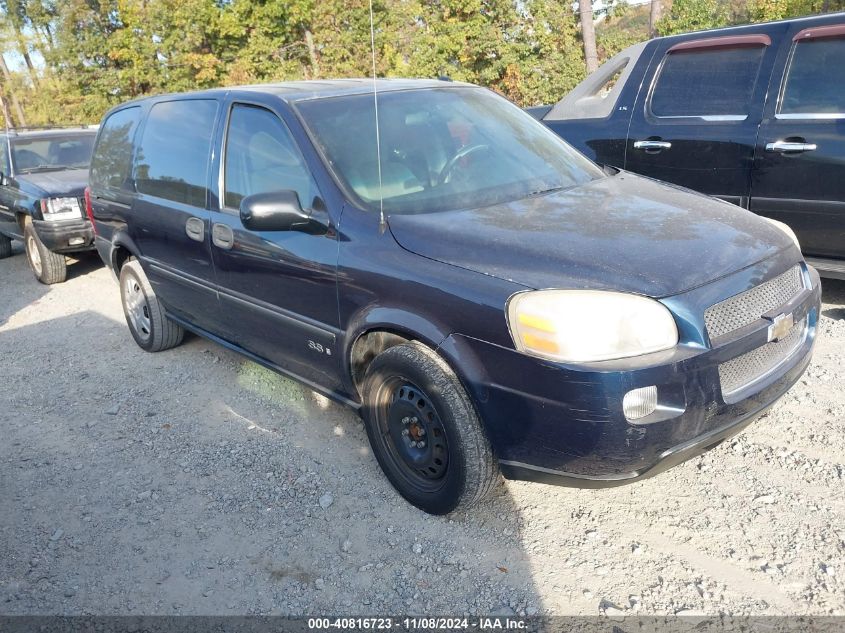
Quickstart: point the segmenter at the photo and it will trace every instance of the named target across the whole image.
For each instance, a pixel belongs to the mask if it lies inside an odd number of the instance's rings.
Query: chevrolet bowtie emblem
[[[785,313],[776,316],[770,319],[772,322],[768,329],[768,341],[778,341],[789,333],[794,324],[794,318],[792,313]]]

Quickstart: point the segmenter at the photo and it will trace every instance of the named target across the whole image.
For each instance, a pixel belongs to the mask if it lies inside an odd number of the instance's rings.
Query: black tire
[[[164,308],[157,298],[146,276],[137,260],[130,259],[121,268],[119,277],[122,306],[129,330],[138,346],[149,352],[157,352],[173,348],[182,342],[184,334],[183,328],[167,318]]]
[[[389,348],[374,359],[368,369],[362,387],[364,423],[372,449],[387,478],[407,501],[428,513],[439,515],[466,510],[487,496],[499,478],[498,465],[471,400],[451,368],[433,350],[418,342],[409,342]]]
[[[67,277],[67,265],[65,256],[51,251],[44,245],[33,226],[31,220],[27,217],[24,232],[24,241],[27,258],[30,268],[38,281],[44,284],[49,285],[64,282]]]
[[[4,235],[0,235],[0,259],[9,258],[12,254],[12,241],[9,237]]]

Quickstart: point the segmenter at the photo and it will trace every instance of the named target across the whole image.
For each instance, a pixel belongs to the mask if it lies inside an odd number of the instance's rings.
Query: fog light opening
[[[70,246],[74,246],[83,244],[84,242],[85,241],[83,237],[74,237],[69,239],[68,243]]]
[[[630,391],[623,397],[623,411],[626,418],[630,421],[641,419],[653,413],[657,408],[658,403],[656,386],[648,386]]]

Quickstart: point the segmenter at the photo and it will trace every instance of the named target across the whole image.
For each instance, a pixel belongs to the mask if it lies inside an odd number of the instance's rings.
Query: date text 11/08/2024
[[[426,630],[462,630],[523,630],[528,627],[524,618],[491,616],[487,617],[464,618],[411,617],[393,618],[389,617],[309,618],[307,622],[308,629],[316,631],[325,630],[391,630],[395,629],[407,631]]]

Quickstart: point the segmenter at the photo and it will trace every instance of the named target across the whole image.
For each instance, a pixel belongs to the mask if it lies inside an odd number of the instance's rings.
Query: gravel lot
[[[491,503],[469,513],[446,518],[432,518],[405,503],[390,487],[371,456],[362,426],[354,414],[215,345],[193,336],[174,350],[151,356],[136,347],[123,320],[117,286],[95,256],[72,265],[68,283],[48,288],[33,280],[18,244],[18,255],[0,264],[0,614],[524,614],[673,613],[778,614],[845,614],[845,282],[826,281],[820,340],[809,372],[775,408],[741,435],[706,454],[649,481],[599,492],[510,482],[500,485]]]

